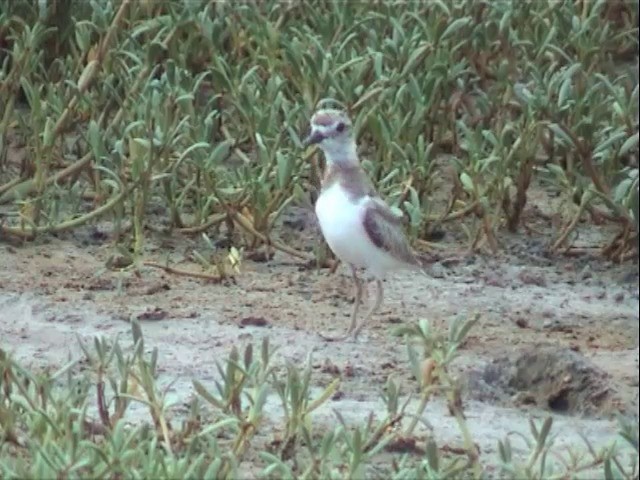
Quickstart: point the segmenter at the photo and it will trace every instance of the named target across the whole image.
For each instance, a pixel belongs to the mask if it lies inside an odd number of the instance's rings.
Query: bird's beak
[[[312,145],[319,143],[323,140],[324,140],[324,137],[321,132],[316,130],[312,130],[310,134],[303,140],[302,144],[304,148],[307,148]]]

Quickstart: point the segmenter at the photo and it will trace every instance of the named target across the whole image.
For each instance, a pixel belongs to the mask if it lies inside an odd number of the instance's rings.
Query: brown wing
[[[366,204],[366,212],[363,220],[364,228],[372,242],[379,248],[383,249],[389,253],[398,260],[417,267],[421,267],[410,246],[404,233],[402,223],[402,217],[393,212],[379,197],[369,197],[369,201]]]

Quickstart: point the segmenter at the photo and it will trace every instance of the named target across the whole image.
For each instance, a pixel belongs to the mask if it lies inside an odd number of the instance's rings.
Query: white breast
[[[373,274],[381,278],[385,277],[386,272],[397,267],[397,262],[388,254],[374,245],[370,240],[363,226],[363,220],[368,197],[352,201],[341,186],[337,183],[321,194],[316,203],[315,210],[321,229],[327,243],[336,256],[345,262],[361,268],[366,268]]]

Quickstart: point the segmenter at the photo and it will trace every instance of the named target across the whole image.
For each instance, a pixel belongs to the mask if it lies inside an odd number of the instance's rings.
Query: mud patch
[[[621,401],[611,377],[581,354],[570,349],[551,346],[532,346],[495,359],[485,366],[482,370],[473,372],[469,377],[468,387],[472,396],[481,401],[496,400],[519,407],[529,405],[560,414],[602,416],[617,412],[624,413],[632,408]]]

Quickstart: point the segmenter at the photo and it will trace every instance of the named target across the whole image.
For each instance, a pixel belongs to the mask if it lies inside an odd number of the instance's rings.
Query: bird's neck
[[[322,190],[325,191],[336,185],[343,189],[352,200],[357,200],[367,195],[375,195],[375,190],[370,180],[359,164],[332,163],[328,162],[325,171],[322,182]]]
[[[322,190],[325,191],[336,185],[343,189],[352,200],[356,200],[361,198],[366,195],[375,194],[374,188],[370,180],[361,166],[358,157],[355,139],[354,141],[335,143],[329,142],[325,142],[322,147],[325,155],[326,165],[322,183]]]
[[[334,165],[341,168],[348,168],[359,167],[359,162],[355,140],[350,142],[330,143],[324,146],[323,147],[327,165]]]

